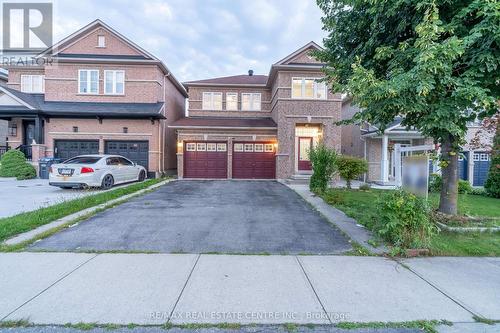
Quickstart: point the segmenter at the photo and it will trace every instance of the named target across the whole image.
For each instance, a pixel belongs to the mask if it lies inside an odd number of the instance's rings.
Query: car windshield
[[[101,158],[102,157],[83,156],[78,156],[80,157],[75,157],[70,159],[63,162],[65,164],[94,164],[100,160]]]

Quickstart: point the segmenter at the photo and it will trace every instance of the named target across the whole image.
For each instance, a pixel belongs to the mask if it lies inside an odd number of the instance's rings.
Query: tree
[[[440,196],[439,212],[450,214],[457,214],[458,155],[465,136],[468,121],[493,115],[498,108],[496,102],[500,97],[500,3],[496,0],[419,0],[368,1],[358,0],[316,0],[324,13],[322,20],[325,29],[330,35],[324,40],[325,50],[317,52],[316,56],[328,65],[325,69],[327,79],[335,90],[350,94],[362,110],[354,117],[353,121],[365,121],[379,125],[382,132],[397,115],[404,118],[402,125],[420,131],[423,135],[433,138],[441,147],[440,163],[442,168],[443,184]]]
[[[339,156],[336,163],[339,171],[339,175],[346,180],[346,185],[348,189],[351,189],[351,181],[357,178],[363,174],[368,171],[368,165],[366,160],[359,158],[351,156]]]
[[[487,179],[485,185],[485,189],[488,194],[493,197],[500,198],[500,127],[497,122],[496,133],[493,142],[493,147],[492,151],[490,168]]]

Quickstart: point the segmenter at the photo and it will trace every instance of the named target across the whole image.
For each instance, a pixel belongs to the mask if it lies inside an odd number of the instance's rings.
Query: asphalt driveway
[[[350,244],[340,231],[333,226],[314,210],[297,194],[286,186],[274,181],[176,181],[165,185],[153,192],[131,200],[121,205],[98,214],[90,219],[38,242],[30,247],[35,250],[76,251],[96,250],[101,251],[149,251],[167,253],[208,253],[333,254],[341,253],[351,249]]]

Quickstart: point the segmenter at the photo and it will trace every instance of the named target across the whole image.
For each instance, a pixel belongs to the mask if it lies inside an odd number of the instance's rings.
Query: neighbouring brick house
[[[21,149],[34,164],[42,157],[54,157],[67,158],[81,154],[94,154],[101,153],[120,154],[146,167],[150,174],[159,174],[176,168],[176,141],[174,131],[168,130],[169,125],[184,115],[187,92],[163,63],[158,59],[101,21],[96,20],[43,52],[40,56],[50,56],[56,62],[42,66],[8,67],[8,81],[6,87],[0,87],[0,119],[8,120],[8,146]]]
[[[320,48],[317,44],[311,42],[271,66],[269,75],[254,75],[252,70],[246,75],[215,78],[184,83],[189,95],[189,104],[187,116],[168,126],[177,131],[178,159],[178,174],[180,178],[230,178],[263,179],[276,178],[283,179],[302,174],[307,175],[311,173],[311,167],[308,156],[309,149],[320,141],[340,152],[341,144],[341,128],[333,124],[341,119],[341,96],[329,91],[325,83],[317,80],[325,75],[321,72],[324,64],[319,62],[311,55],[311,51]]]
[[[401,125],[402,118],[395,118],[382,134],[376,125],[364,124],[355,124],[342,126],[342,154],[365,158],[368,163],[368,171],[364,177],[364,181],[387,185],[394,185],[396,170],[394,144],[408,147],[426,145],[433,145],[433,139],[424,137],[419,131],[407,129]],[[490,159],[490,153],[485,147],[492,143],[493,137],[491,133],[485,133],[479,136],[481,144],[477,145],[471,144],[476,134],[481,128],[481,122],[470,122],[468,126],[466,138],[462,153],[459,157],[459,178],[467,180],[474,186],[483,186],[488,174]],[[351,119],[360,109],[351,103],[351,98],[345,98],[342,107],[342,120]],[[433,164],[432,171],[439,172],[439,167]]]

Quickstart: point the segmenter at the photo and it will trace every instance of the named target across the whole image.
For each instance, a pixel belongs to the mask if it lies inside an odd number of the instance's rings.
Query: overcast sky
[[[255,74],[267,74],[271,64],[282,58],[312,40],[320,44],[325,34],[321,28],[321,13],[314,0],[120,0],[55,0],[54,5],[55,9],[54,40],[58,41],[97,18],[102,20],[121,33],[162,60],[180,81],[202,79],[217,76],[226,76],[246,73],[248,69],[254,69]]]

